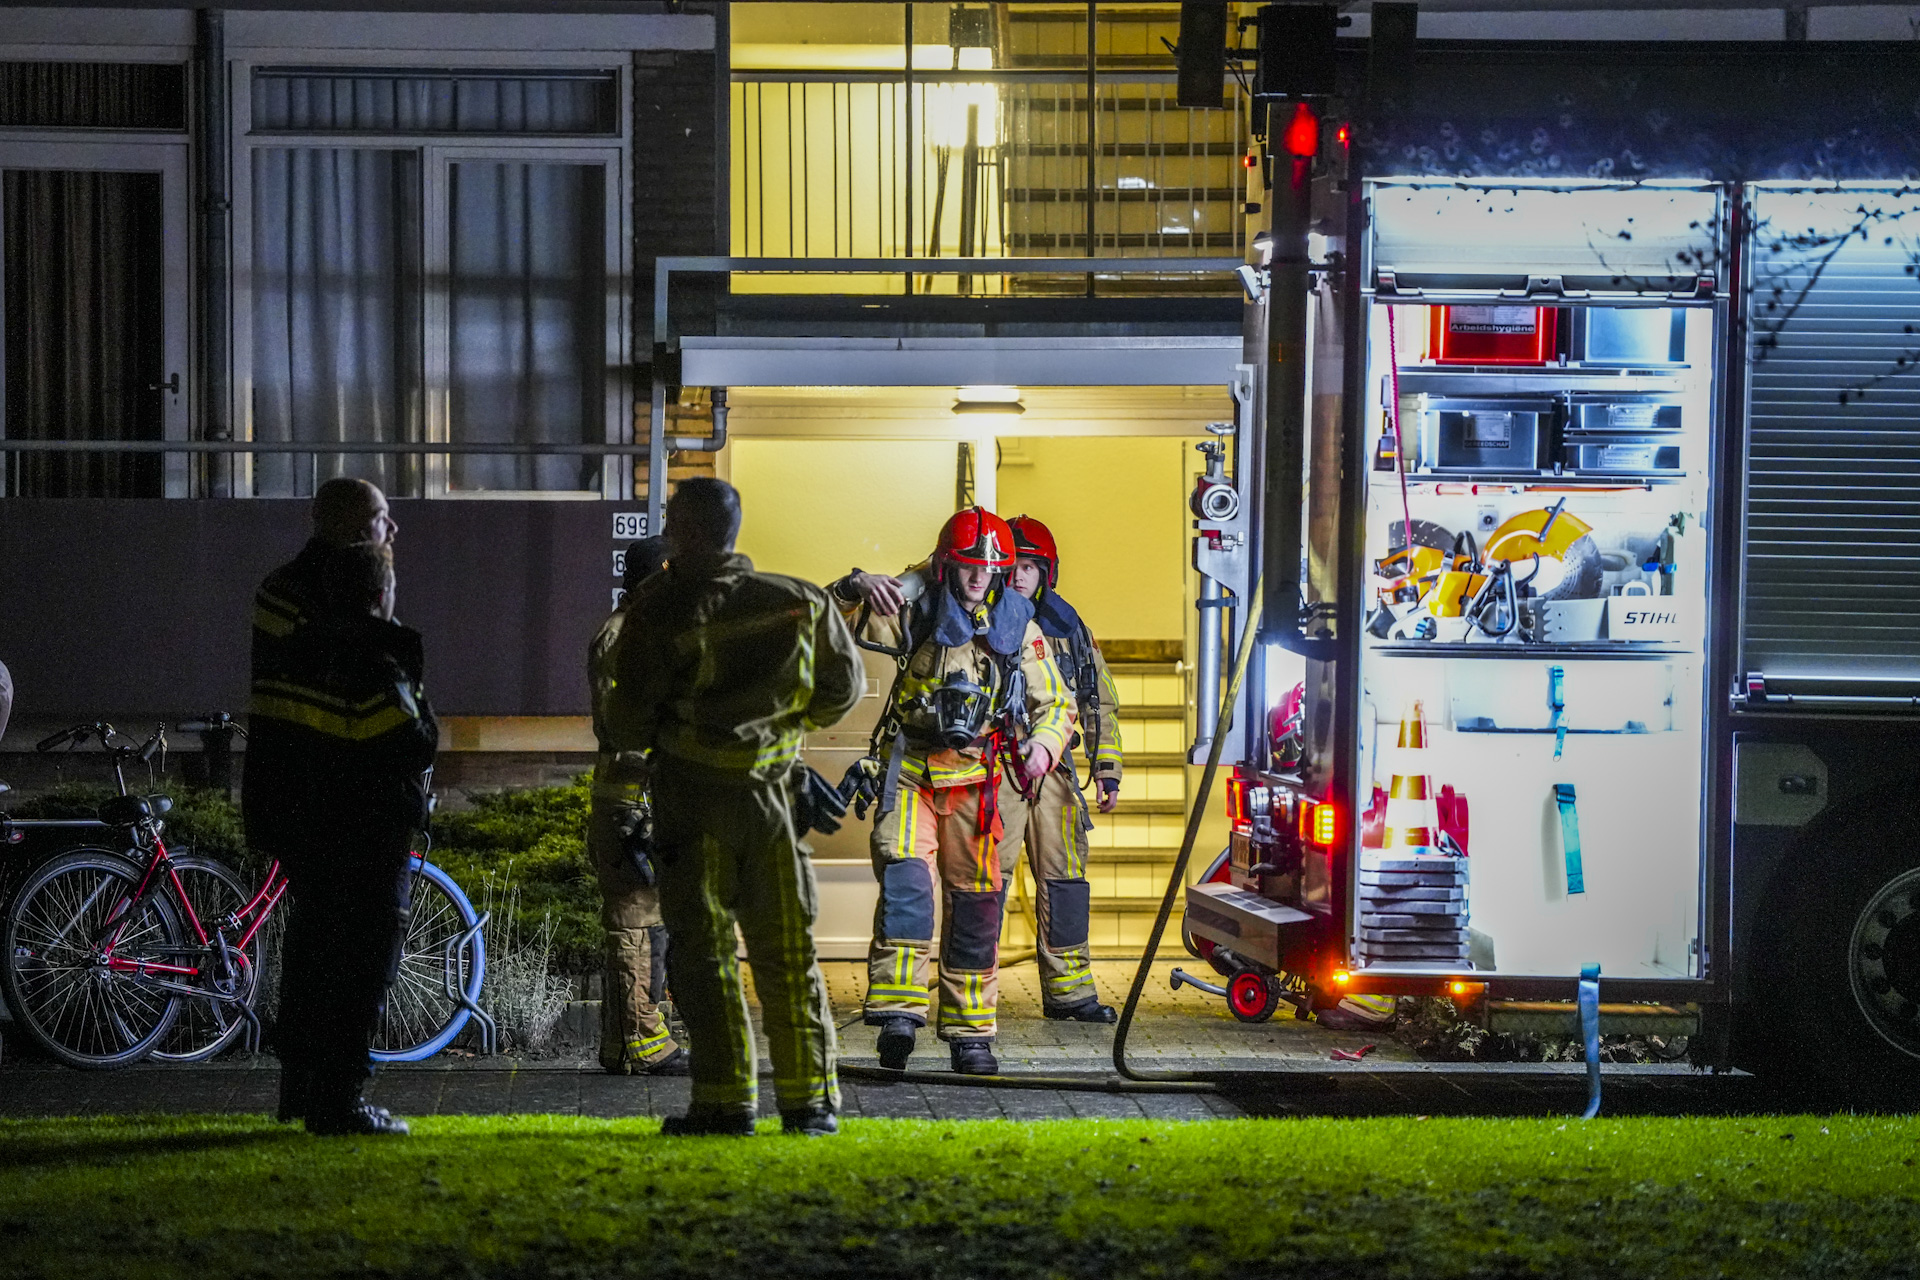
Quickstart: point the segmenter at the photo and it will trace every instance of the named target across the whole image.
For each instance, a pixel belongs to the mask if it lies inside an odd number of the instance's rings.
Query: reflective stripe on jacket
[[[730,554],[700,560],[682,556],[629,593],[626,618],[612,653],[613,683],[605,706],[605,746],[621,752],[654,750],[716,771],[770,781],[784,776],[799,757],[804,733],[838,723],[864,693],[865,671],[850,633],[822,589],[793,577],[755,572],[746,556]]]
[[[340,616],[321,604],[318,573],[329,548],[316,540],[266,580],[255,598],[248,750],[243,775],[242,809],[249,845],[273,856],[325,848],[343,837],[403,841],[426,819],[424,772],[432,765],[438,742],[438,724],[421,686],[422,648],[418,633],[398,623],[367,615]]]

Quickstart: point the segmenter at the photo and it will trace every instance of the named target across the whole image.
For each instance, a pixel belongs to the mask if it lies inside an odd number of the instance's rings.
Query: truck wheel
[[[1770,1009],[1761,1041],[1766,1047],[1762,1071],[1812,1102],[1909,1110],[1920,1104],[1920,872],[1912,852],[1896,848],[1844,874],[1803,881],[1773,899],[1791,913],[1762,967],[1785,999]],[[1857,841],[1828,843],[1827,849],[1869,850],[1877,841],[1859,828]],[[1906,829],[1883,821],[1875,824],[1881,831]]]
[[[1227,1003],[1235,1018],[1245,1023],[1257,1023],[1270,1020],[1279,1004],[1279,988],[1276,980],[1266,975],[1249,970],[1243,970],[1232,978],[1228,985]]]

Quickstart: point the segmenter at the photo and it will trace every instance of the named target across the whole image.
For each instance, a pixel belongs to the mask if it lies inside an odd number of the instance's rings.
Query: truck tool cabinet
[[[1689,55],[1647,48],[1421,46],[1410,86],[1387,91],[1349,149],[1340,111],[1362,112],[1357,66],[1352,98],[1315,100],[1338,147],[1273,165],[1231,448],[1195,497],[1195,559],[1220,656],[1200,663],[1200,698],[1219,700],[1246,627],[1258,634],[1224,745],[1231,842],[1187,893],[1186,944],[1240,984],[1258,979],[1303,1011],[1358,994],[1445,995],[1494,1028],[1573,1030],[1576,985],[1598,970],[1602,1029],[1684,1038],[1697,1065],[1748,1068],[1850,1103],[1909,1105],[1920,1096],[1920,848],[1905,837],[1920,813],[1920,200],[1905,183],[1920,167],[1896,120],[1846,87],[1871,70],[1894,102],[1920,104],[1920,78],[1882,50],[1730,50],[1692,79],[1658,78]],[[1744,77],[1765,77],[1783,101],[1735,120],[1706,105]],[[1662,130],[1605,95],[1630,71],[1661,87]],[[1623,181],[1607,145],[1631,135],[1640,176]],[[1566,150],[1507,144],[1533,133]],[[1304,316],[1279,301],[1299,281]],[[1544,52],[1567,87],[1549,92]]]

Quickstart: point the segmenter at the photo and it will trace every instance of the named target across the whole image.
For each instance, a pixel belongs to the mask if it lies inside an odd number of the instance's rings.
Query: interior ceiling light
[[[957,388],[952,412],[957,415],[976,415],[1016,417],[1024,413],[1020,388],[1012,386],[971,386]]]

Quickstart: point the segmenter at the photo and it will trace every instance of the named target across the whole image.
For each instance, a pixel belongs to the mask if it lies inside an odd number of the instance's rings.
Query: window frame
[[[448,167],[459,159],[598,162],[606,165],[606,323],[605,442],[629,445],[634,439],[632,252],[632,53],[624,52],[396,48],[391,50],[286,50],[249,47],[227,61],[229,111],[232,287],[230,304],[231,416],[237,438],[254,439],[252,341],[253,151],[260,149],[322,148],[411,152],[421,158],[422,261],[427,287],[422,301],[423,419],[427,443],[451,439],[448,343]],[[612,71],[618,82],[618,133],[580,136],[331,131],[316,133],[252,130],[252,79],[255,68],[289,66],[352,73],[433,64],[522,73],[531,69]],[[450,454],[422,455],[422,497],[467,500],[626,500],[634,491],[632,459],[608,457],[598,490],[460,490],[447,487]],[[253,497],[253,455],[243,453],[235,462],[235,492]]]
[[[162,189],[163,350],[165,374],[178,374],[177,390],[166,395],[163,407],[163,439],[184,441],[190,438],[190,409],[196,389],[191,344],[192,292],[189,153],[187,135],[170,131],[16,130],[0,130],[0,170],[17,170],[160,173]],[[190,454],[164,454],[162,495],[169,498],[191,496],[195,466]],[[5,347],[0,344],[0,437],[5,436]],[[4,333],[5,316],[0,313],[0,334]]]

